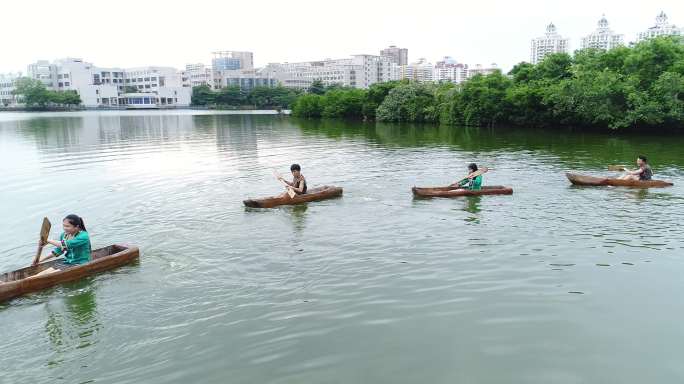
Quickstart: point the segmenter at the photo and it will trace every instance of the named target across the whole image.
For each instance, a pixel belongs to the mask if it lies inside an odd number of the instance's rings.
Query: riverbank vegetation
[[[290,109],[301,92],[300,91],[279,86],[277,87],[256,87],[250,90],[242,90],[237,86],[225,87],[217,90],[213,90],[207,85],[193,87],[191,102],[192,106],[204,106],[216,109],[246,107],[257,109]]]
[[[684,45],[681,39],[672,36],[647,40],[632,47],[621,47],[606,51],[591,49],[578,51],[572,56],[565,54],[548,55],[540,64],[519,63],[506,75],[498,72],[488,75],[477,75],[460,84],[445,83],[441,84],[400,81],[376,84],[365,90],[335,87],[321,92],[318,86],[315,92],[309,92],[298,97],[293,107],[293,115],[308,118],[349,118],[395,122],[416,122],[471,126],[479,126],[582,127],[603,129],[662,130],[684,131]]]
[[[68,108],[80,105],[82,100],[76,91],[58,91],[48,90],[43,83],[39,80],[26,77],[23,77],[16,80],[14,94],[21,98],[27,109],[32,110],[42,110],[55,107]]]

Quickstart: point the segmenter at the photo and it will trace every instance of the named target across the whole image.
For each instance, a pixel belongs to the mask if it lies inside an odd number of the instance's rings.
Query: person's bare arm
[[[294,188],[294,183],[289,184],[291,185],[293,190],[298,193],[303,193],[303,191],[305,183],[306,182],[304,177],[302,176],[299,183],[299,187]]]

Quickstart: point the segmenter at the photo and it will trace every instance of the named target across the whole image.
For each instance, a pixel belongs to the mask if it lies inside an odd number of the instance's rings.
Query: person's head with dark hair
[[[640,167],[643,164],[647,164],[648,162],[648,161],[647,157],[643,155],[639,155],[637,158],[637,163]]]
[[[84,222],[82,218],[75,214],[71,214],[66,216],[63,220],[63,228],[66,233],[73,234],[77,233],[80,231],[87,231]]]
[[[475,163],[471,163],[468,165],[468,169],[470,173],[475,172],[479,169]]]
[[[300,176],[301,172],[301,168],[299,164],[292,164],[290,168],[291,171],[294,177],[297,178]]]

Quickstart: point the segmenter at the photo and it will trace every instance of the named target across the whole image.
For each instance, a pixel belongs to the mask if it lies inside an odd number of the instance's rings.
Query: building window
[[[69,82],[65,82],[64,85],[64,86],[68,86],[67,87],[71,84]]]

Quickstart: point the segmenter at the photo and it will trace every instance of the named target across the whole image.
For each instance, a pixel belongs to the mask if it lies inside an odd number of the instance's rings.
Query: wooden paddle
[[[486,167],[481,167],[479,170],[471,173],[465,177],[451,184],[451,186],[458,186],[459,183],[467,179],[475,178],[476,177],[488,172],[489,169]]]
[[[51,223],[47,217],[44,217],[41,228],[40,233],[40,241],[36,256],[33,261],[33,265],[37,265],[39,263],[41,254],[45,244],[47,243],[47,239],[51,228]]]
[[[623,172],[621,171],[626,171],[626,167],[621,165],[609,165],[608,168],[609,171],[618,171]]]
[[[290,198],[294,198],[294,197],[296,194],[290,185],[289,185],[283,180],[281,175],[274,169],[273,172],[274,176],[286,186],[287,190],[287,192]]]

